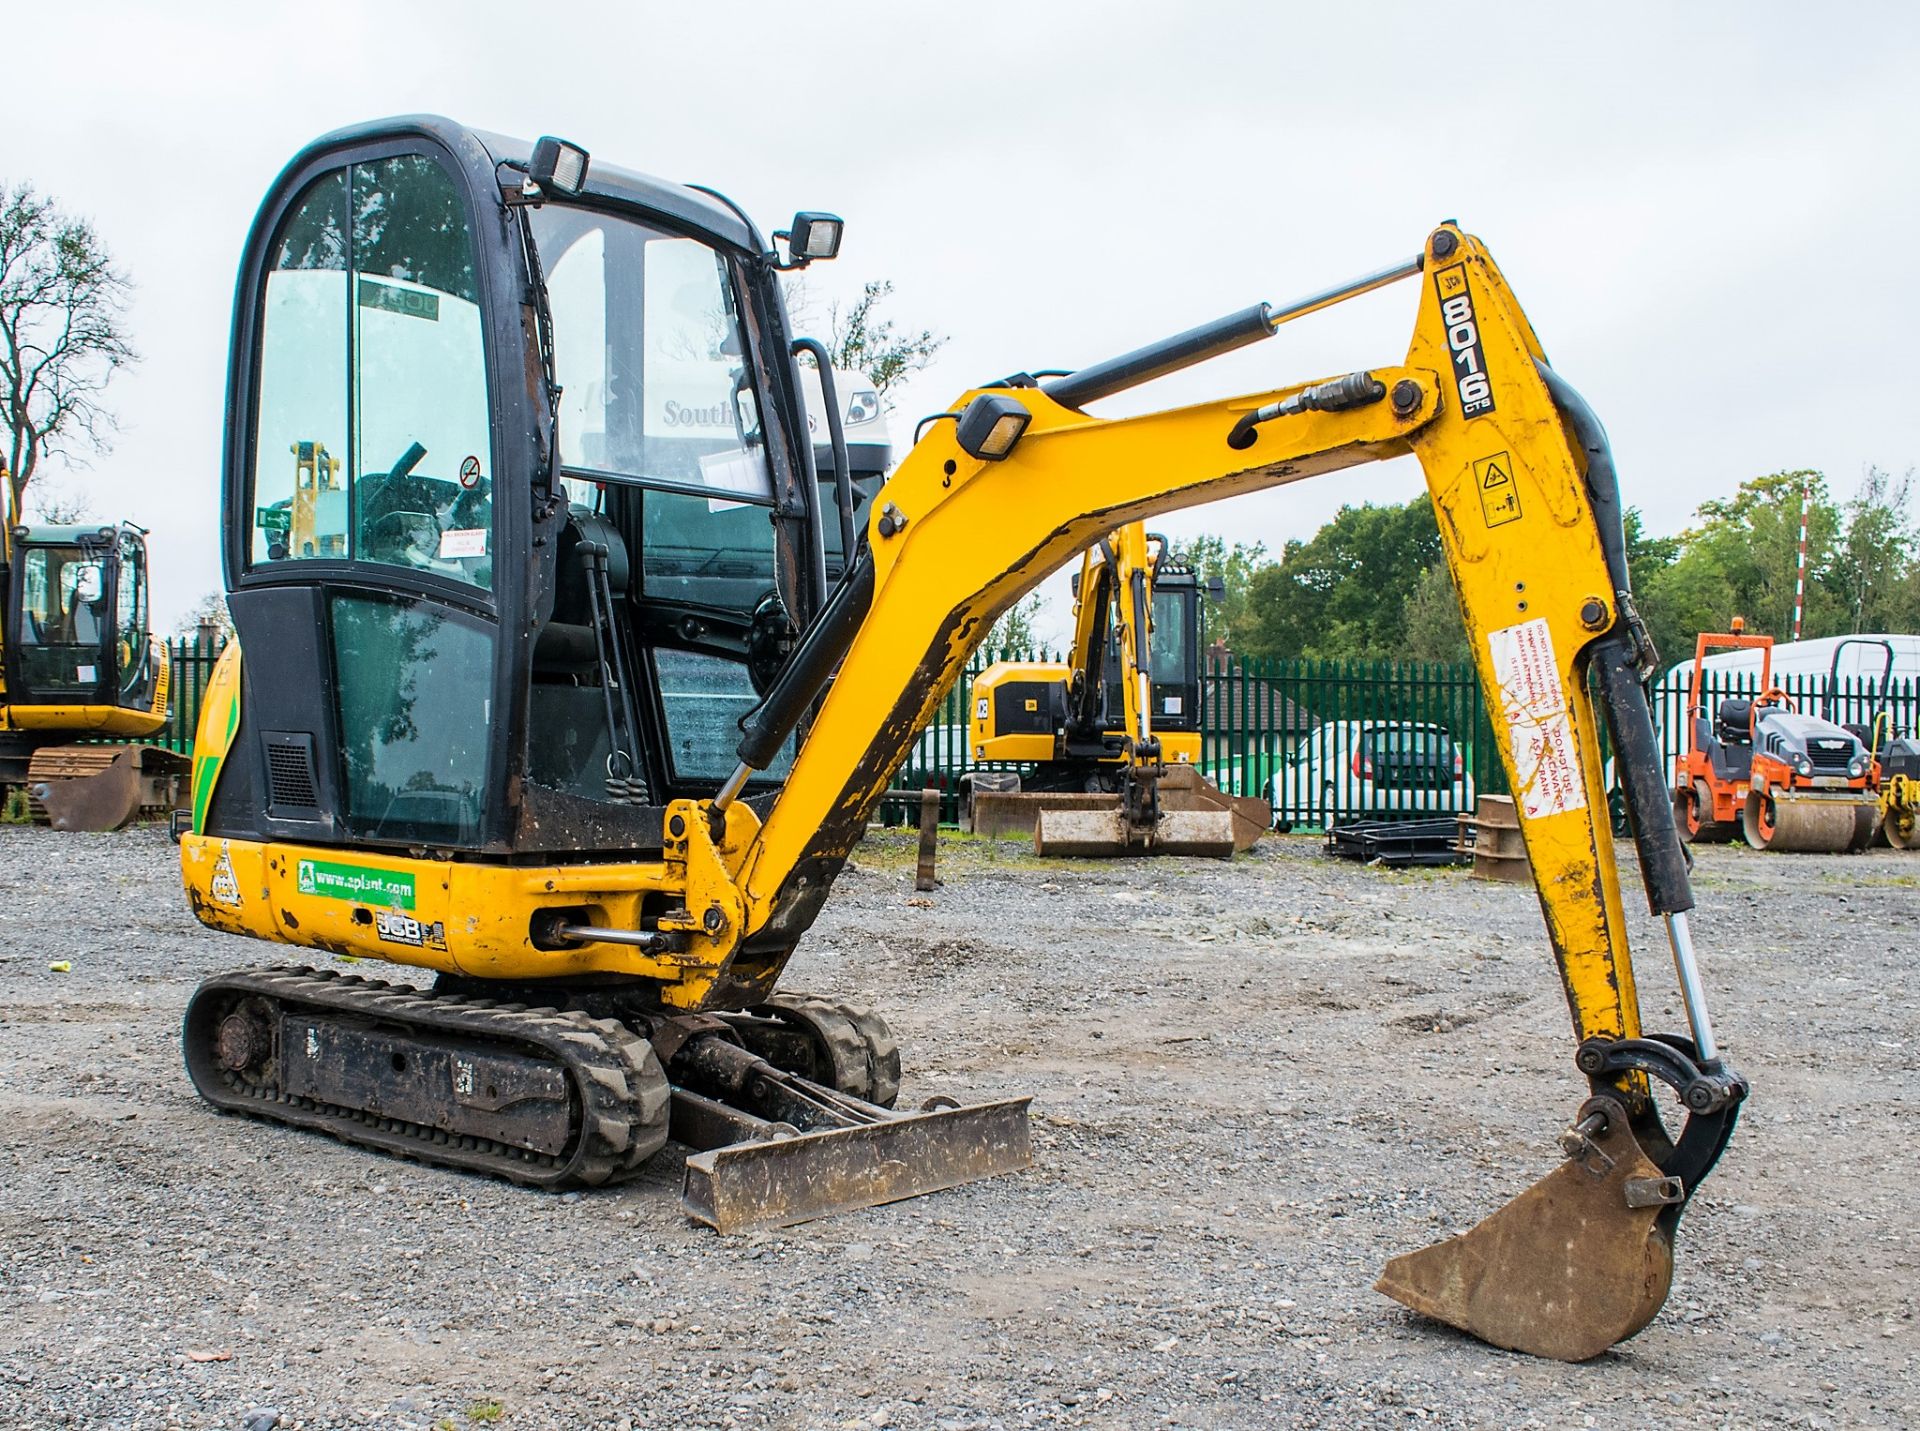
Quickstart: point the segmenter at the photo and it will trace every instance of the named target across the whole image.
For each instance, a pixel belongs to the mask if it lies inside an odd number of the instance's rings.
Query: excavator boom
[[[216,675],[196,761],[194,832],[182,840],[188,898],[204,923],[439,970],[435,997],[296,972],[228,978],[207,985],[188,1013],[188,1067],[219,1105],[548,1185],[628,1176],[668,1134],[721,1151],[689,1168],[701,1208],[740,1225],[790,1220],[949,1184],[1025,1162],[1024,1114],[1017,1105],[898,1115],[899,1054],[884,1026],[860,1009],[775,991],[795,943],[807,932],[870,811],[997,615],[1105,536],[1165,512],[1406,455],[1425,472],[1497,734],[1590,1093],[1561,1139],[1567,1161],[1468,1236],[1395,1260],[1381,1288],[1421,1311],[1504,1346],[1578,1359],[1621,1339],[1659,1310],[1681,1211],[1729,1138],[1746,1084],[1720,1056],[1693,951],[1692,901],[1642,684],[1654,656],[1632,605],[1617,486],[1600,426],[1542,350],[1486,249],[1453,224],[1442,225],[1418,256],[1280,310],[1264,304],[1063,378],[1019,378],[964,394],[877,493],[864,542],[830,588],[806,552],[775,562],[799,634],[723,752],[676,743],[672,766],[645,767],[632,603],[662,671],[718,647],[684,515],[669,548],[628,485],[659,507],[676,491],[721,514],[696,483],[751,476],[749,458],[790,419],[769,343],[785,356],[772,268],[830,254],[838,221],[800,214],[779,250],[753,257],[761,242],[735,211],[617,172],[591,187],[584,152],[543,140],[530,154],[428,119],[341,133],[290,169],[248,248],[239,337],[258,305],[273,349],[274,285],[306,306],[347,290],[300,266],[333,263],[275,238],[300,203],[316,209],[385,186],[426,183],[396,145],[439,154],[470,186],[425,207],[437,244],[403,285],[363,276],[358,321],[388,342],[524,341],[527,378],[491,390],[495,433],[525,433],[524,445],[496,444],[493,475],[389,419],[388,472],[350,472],[333,511],[358,513],[356,535],[293,551],[256,504],[246,441],[229,443],[229,574],[242,638],[325,601],[404,671],[400,737],[376,725],[373,739],[420,741],[434,722],[466,718],[411,693],[451,676],[420,651],[493,650],[494,690],[507,713],[524,711],[523,683],[590,732],[602,709],[613,741],[603,799],[544,793],[508,741],[479,802],[444,773],[426,769],[402,786],[352,752],[344,819],[313,755],[326,735],[283,728],[299,709],[270,680],[249,680],[256,660],[289,672],[307,649],[290,639]],[[622,205],[673,211],[661,231],[608,234],[610,264],[622,244],[688,242],[674,236],[703,223],[715,249],[692,265],[644,267],[711,285],[715,252],[735,285],[722,357],[742,354],[718,408],[680,407],[674,419],[721,426],[680,476],[623,474],[621,441],[667,465],[676,449],[612,405],[584,448],[559,421],[542,264],[571,262],[580,236]],[[1396,280],[1417,280],[1418,314],[1402,361],[1272,391],[1110,420],[1087,412],[1100,398],[1268,336],[1283,322]],[[1624,782],[1644,883],[1676,962],[1687,1035],[1643,1030],[1601,774],[1603,714]],[[767,502],[775,532],[807,529],[811,501],[775,462]],[[614,496],[568,510],[541,458],[571,461]],[[759,601],[739,640],[754,652],[786,652],[779,600]],[[398,614],[371,619],[345,579],[400,592]],[[374,248],[405,237],[405,207],[381,192]],[[473,225],[472,254],[443,243],[447,213],[506,216]],[[1663,1084],[1681,1101],[1684,1125],[1669,1136],[1652,1095]],[[233,412],[263,368],[237,355]],[[283,431],[308,434],[305,414],[272,410]],[[718,788],[692,789],[685,769],[711,769]],[[498,610],[502,641],[488,649],[484,613]],[[1151,739],[1144,710],[1127,712],[1136,739]],[[750,434],[744,387],[763,389]],[[630,577],[621,524],[645,571]],[[573,211],[570,196],[593,189],[592,208]]]

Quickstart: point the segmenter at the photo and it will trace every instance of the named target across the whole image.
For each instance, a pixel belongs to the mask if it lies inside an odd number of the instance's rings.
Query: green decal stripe
[[[415,907],[415,879],[411,873],[327,861],[302,859],[296,867],[297,887],[300,893],[384,907],[410,910]]]
[[[196,755],[193,762],[192,795],[194,830],[196,834],[204,833],[207,811],[220,763],[220,757],[216,755]]]

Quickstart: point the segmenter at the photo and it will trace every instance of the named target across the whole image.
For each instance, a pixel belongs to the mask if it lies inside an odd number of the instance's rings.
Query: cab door
[[[117,704],[127,711],[149,711],[154,703],[161,656],[157,654],[149,632],[147,554],[145,543],[136,530],[121,530],[114,569],[115,596],[113,638],[118,685]]]
[[[494,498],[501,458],[488,392],[500,335],[489,330],[487,243],[476,238],[473,168],[428,142],[400,137],[296,163],[263,210],[241,279],[228,465],[229,603],[243,654],[241,757],[222,777],[210,823],[287,838],[441,848],[484,847],[501,829],[500,621],[494,570],[515,530]]]

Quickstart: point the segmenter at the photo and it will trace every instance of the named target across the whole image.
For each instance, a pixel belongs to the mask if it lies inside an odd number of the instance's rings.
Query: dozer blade
[[[29,791],[33,802],[45,812],[46,822],[56,830],[99,832],[119,830],[134,818],[141,804],[141,787],[135,752],[131,747],[85,746],[50,749],[37,752],[29,771]]]
[[[1077,858],[1092,858],[1160,854],[1226,858],[1234,854],[1236,846],[1232,813],[1219,810],[1164,810],[1150,830],[1132,830],[1117,800],[1111,808],[1087,810],[1042,809],[1034,825],[1034,851],[1038,855]]]
[[[765,1125],[768,1135],[692,1154],[686,1164],[682,1204],[689,1216],[725,1234],[786,1226],[842,1212],[889,1203],[1027,1167],[1031,1160],[1028,1097],[1000,1102],[890,1117],[868,1125],[796,1134]],[[674,1135],[705,1120],[739,1118],[702,1096],[675,1088]]]
[[[1502,1348],[1573,1362],[1590,1359],[1639,1331],[1658,1313],[1670,1289],[1673,1261],[1670,1227],[1658,1225],[1662,1212],[1680,1196],[1674,1180],[1663,1178],[1629,1131],[1622,1126],[1593,1138],[1584,1158],[1570,1160],[1466,1233],[1390,1261],[1375,1288],[1420,1313]]]

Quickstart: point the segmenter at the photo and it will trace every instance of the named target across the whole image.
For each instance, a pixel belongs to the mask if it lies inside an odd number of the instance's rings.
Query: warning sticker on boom
[[[1495,409],[1465,265],[1455,264],[1434,273],[1463,418],[1473,418],[1492,413]]]
[[[1528,819],[1582,810],[1588,806],[1583,774],[1567,710],[1566,697],[1547,620],[1538,618],[1491,632],[1487,636],[1497,685],[1497,701],[1508,728],[1517,780],[1515,795]]]
[[[1474,461],[1474,473],[1487,527],[1498,526],[1517,519],[1521,514],[1513,472],[1513,465],[1508,453],[1503,452]]]

